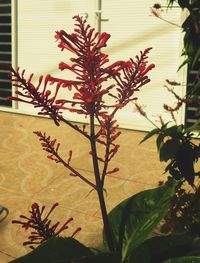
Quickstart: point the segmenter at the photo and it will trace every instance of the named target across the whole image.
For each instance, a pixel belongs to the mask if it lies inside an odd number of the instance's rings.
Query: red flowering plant
[[[70,175],[78,177],[97,192],[102,215],[105,251],[96,253],[71,237],[64,239],[57,237],[55,228],[48,241],[45,235],[44,243],[27,255],[12,262],[62,262],[132,262],[133,251],[142,243],[167,213],[171,197],[173,196],[175,187],[172,183],[162,187],[142,192],[125,200],[108,213],[104,197],[104,184],[107,175],[119,171],[117,167],[109,171],[109,164],[120,148],[116,141],[120,134],[115,114],[129,103],[137,99],[135,93],[150,81],[148,74],[150,70],[154,68],[154,64],[148,64],[147,58],[151,48],[147,48],[133,59],[111,63],[107,54],[103,53],[102,49],[106,47],[110,35],[104,32],[99,35],[81,16],[75,16],[75,27],[74,32],[70,34],[62,30],[56,32],[55,38],[60,49],[72,53],[74,57],[70,59],[71,63],[60,62],[59,69],[72,72],[75,77],[73,81],[54,77],[49,74],[45,77],[41,76],[36,86],[32,81],[33,73],[27,78],[24,70],[11,68],[13,82],[17,89],[15,97],[9,99],[31,104],[39,110],[38,114],[50,117],[58,127],[62,121],[80,134],[90,143],[90,154],[92,159],[95,182],[89,180],[71,165],[72,151],[70,150],[66,159],[61,156],[59,150],[60,144],[45,133],[40,131],[33,132],[38,136],[43,148],[48,154],[49,159],[64,166],[70,171]],[[77,125],[70,121],[63,115],[64,111],[87,116],[89,123],[89,132],[85,131],[85,126]],[[65,88],[72,95],[72,99],[60,98],[59,94]],[[98,145],[103,146],[105,150],[103,157],[98,154]],[[106,103],[108,96],[113,100],[110,104]],[[54,253],[56,247],[61,253]],[[95,122],[99,124],[95,128]],[[41,235],[37,232],[37,237]]]

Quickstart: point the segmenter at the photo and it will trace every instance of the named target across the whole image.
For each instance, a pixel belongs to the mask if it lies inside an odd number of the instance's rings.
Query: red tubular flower
[[[60,233],[67,229],[68,229],[68,225],[73,219],[72,217],[70,218],[58,229],[60,223],[59,221],[52,225],[52,221],[48,218],[53,211],[58,205],[56,202],[45,216],[42,214],[44,214],[45,206],[42,206],[41,210],[37,203],[33,203],[31,209],[29,212],[30,213],[30,217],[22,215],[20,215],[20,217],[23,221],[18,220],[14,220],[11,222],[15,224],[19,224],[26,230],[30,229],[29,228],[33,229],[33,230],[28,238],[29,239],[22,244],[25,246],[27,245],[32,249],[36,248],[32,245],[37,245],[41,244],[49,239],[60,235]],[[78,232],[82,229],[78,228],[73,232],[72,237]]]

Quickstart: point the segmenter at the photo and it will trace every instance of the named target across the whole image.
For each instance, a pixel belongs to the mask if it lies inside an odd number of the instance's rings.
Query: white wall
[[[102,22],[102,30],[111,34],[111,38],[108,43],[108,48],[103,51],[110,54],[111,61],[132,58],[141,51],[148,47],[154,47],[149,57],[149,62],[156,64],[156,68],[150,72],[151,83],[141,88],[141,90],[137,95],[139,103],[144,105],[145,109],[148,113],[150,118],[157,118],[157,114],[162,114],[166,121],[169,117],[162,108],[163,103],[173,104],[174,99],[164,87],[165,79],[175,80],[183,84],[176,91],[181,97],[185,92],[185,76],[184,71],[177,73],[177,69],[181,62],[180,58],[181,48],[181,29],[164,22],[150,15],[150,7],[154,4],[154,0],[102,0],[102,18],[110,20],[106,22]],[[19,0],[17,8],[17,48],[17,62],[20,67],[27,69],[27,74],[34,72],[36,79],[42,74],[45,75],[49,73],[55,76],[71,78],[71,75],[66,75],[66,72],[59,72],[57,68],[60,61],[68,61],[71,55],[70,53],[60,51],[54,38],[55,32],[57,30],[63,29],[68,32],[72,32],[74,22],[72,19],[73,15],[89,13],[89,22],[97,27],[97,17],[96,13],[99,0]],[[120,112],[118,116],[121,127],[143,130],[148,130],[152,128],[151,124],[149,123],[135,111],[134,106],[131,104]],[[165,8],[162,16],[175,23],[180,24],[181,14],[180,9],[176,8],[167,12]],[[18,103],[18,110],[22,112],[34,113],[32,106],[24,103]],[[68,118],[77,121],[85,121],[85,119],[73,114],[67,114]],[[177,117],[179,124],[184,120],[184,109]],[[162,0],[161,3],[166,4],[166,0]],[[63,96],[68,96],[65,90]]]

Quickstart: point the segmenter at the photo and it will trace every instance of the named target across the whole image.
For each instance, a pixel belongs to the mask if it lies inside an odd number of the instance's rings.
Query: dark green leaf
[[[193,68],[200,57],[200,49],[199,47],[197,51],[196,49],[196,53],[193,59],[192,64],[192,66]]]
[[[173,5],[176,1],[177,0],[167,0],[168,7],[172,7]]]
[[[189,257],[182,257],[170,259],[163,262],[164,263],[200,263],[200,256],[191,256]]]
[[[156,142],[157,146],[157,147],[158,152],[162,144],[165,137],[165,134],[162,133],[158,135]]]
[[[54,238],[50,239],[46,242],[39,246],[34,250],[26,255],[19,258],[10,262],[15,263],[34,263],[38,262],[45,263],[52,263],[59,260],[70,260],[76,258],[80,258],[84,256],[91,256],[92,254],[89,248],[86,247],[82,244],[76,240],[72,238],[68,238],[56,237],[58,238]]]
[[[171,199],[174,194],[175,188],[173,184],[169,184],[162,187],[144,191],[137,194],[127,199],[115,207],[109,214],[109,218],[113,234],[114,244],[117,249],[122,255],[123,260],[129,256],[132,250],[142,243],[157,225],[160,221],[167,213]],[[107,248],[107,242],[104,237],[104,243]]]
[[[182,135],[184,126],[182,125],[176,125],[172,126],[167,129],[166,128],[165,135],[167,136],[171,136],[173,138],[178,138]]]
[[[165,123],[163,126],[162,124],[161,131],[165,132],[166,128],[167,130],[167,125],[171,122],[169,122]]]
[[[195,150],[189,142],[187,143],[183,143],[180,148],[176,156],[176,163],[178,168],[181,173],[182,177],[183,177],[187,180],[189,184],[193,185],[195,174],[194,166],[195,158]]]
[[[146,134],[145,136],[140,143],[141,144],[142,143],[154,135],[159,133],[159,129],[157,128],[155,129],[154,129]]]
[[[169,169],[170,176],[171,174],[175,180],[179,180],[183,178],[182,174],[181,173],[178,168],[174,168],[174,165],[172,165]]]
[[[165,161],[165,162],[169,160],[174,158],[179,149],[180,145],[180,141],[176,139],[171,139],[169,140],[168,140],[161,146],[160,151],[160,161]]]
[[[178,4],[179,4],[181,8],[189,8],[190,7],[189,0],[178,0]]]
[[[193,238],[186,234],[182,234],[184,235],[174,235],[159,237],[154,237],[145,241],[145,242],[135,249],[133,251],[130,258],[129,263],[162,263],[163,261],[173,257],[184,256],[189,252],[191,251]]]
[[[181,65],[179,66],[178,71],[185,65],[189,63],[190,59],[186,58],[188,59],[185,59]]]
[[[191,126],[186,129],[186,132],[196,132],[200,131],[200,121],[195,122],[192,126]]]

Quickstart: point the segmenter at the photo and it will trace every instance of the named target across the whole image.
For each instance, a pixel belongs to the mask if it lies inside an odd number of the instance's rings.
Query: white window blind
[[[162,115],[166,121],[171,117],[165,113],[162,107],[164,103],[171,105],[176,102],[173,95],[168,92],[164,86],[166,78],[183,84],[175,90],[181,97],[185,92],[185,76],[183,71],[176,73],[180,64],[181,42],[181,29],[175,26],[169,24],[161,20],[150,15],[150,8],[156,2],[151,0],[128,0],[124,1],[118,0],[102,0],[102,17],[104,21],[101,26],[102,30],[111,33],[111,39],[109,40],[107,52],[110,55],[111,61],[133,58],[142,50],[149,47],[153,48],[149,55],[149,62],[155,64],[156,68],[149,73],[152,82],[141,88],[141,91],[135,94],[138,98],[138,103],[144,105],[144,109],[152,119],[156,119],[158,114]],[[121,126],[127,128],[143,130],[148,130],[152,128],[152,125],[136,112],[133,104],[121,110],[118,116]],[[164,7],[162,16],[173,23],[180,24],[181,16],[181,11],[178,7],[168,11]],[[177,117],[178,122],[184,122],[184,110]],[[166,6],[166,0],[158,2]]]

